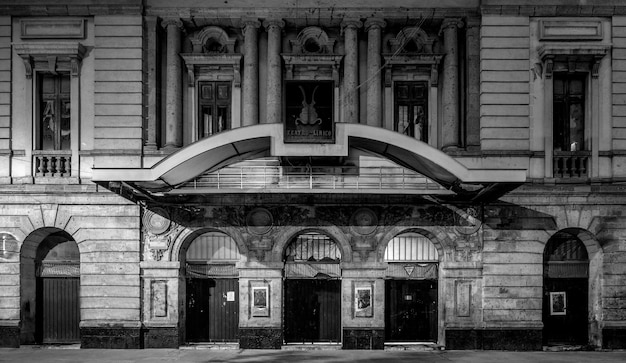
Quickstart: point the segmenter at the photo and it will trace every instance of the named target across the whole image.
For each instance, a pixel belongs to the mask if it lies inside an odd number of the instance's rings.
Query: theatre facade
[[[208,6],[195,1],[81,0],[66,4],[43,0],[27,5],[11,0],[0,4],[0,146],[0,347],[36,344],[79,344],[83,348],[173,348],[192,346],[279,349],[290,346],[353,349],[381,349],[412,345],[451,349],[539,350],[545,347],[626,349],[626,6],[617,1],[590,0],[581,5],[563,6],[561,1],[526,1],[524,5],[509,5],[507,0],[433,1],[297,1],[230,1]]]

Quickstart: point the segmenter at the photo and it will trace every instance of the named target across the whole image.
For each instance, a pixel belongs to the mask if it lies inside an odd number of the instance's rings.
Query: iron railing
[[[364,167],[350,166],[308,166],[304,167],[275,165],[246,165],[242,166],[230,166],[211,173],[206,173],[180,186],[176,191],[190,190],[223,189],[298,189],[319,190],[352,189],[401,190],[403,189],[429,191],[446,190],[441,185],[420,174],[401,167],[379,166]]]

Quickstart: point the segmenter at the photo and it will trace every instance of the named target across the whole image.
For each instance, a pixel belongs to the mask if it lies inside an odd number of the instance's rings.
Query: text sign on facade
[[[332,81],[307,81],[286,82],[286,96],[285,129],[284,142],[289,143],[334,143],[333,105],[333,85]]]

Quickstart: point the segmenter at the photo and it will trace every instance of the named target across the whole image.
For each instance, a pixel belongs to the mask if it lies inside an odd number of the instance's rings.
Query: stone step
[[[442,350],[446,349],[443,346],[432,343],[423,343],[420,342],[416,343],[385,343],[384,350],[399,351],[433,351]]]
[[[294,343],[290,344],[286,344],[281,347],[282,350],[298,350],[296,351],[305,350],[341,350],[343,346],[339,343],[302,343],[304,344],[297,343],[297,344]]]
[[[213,343],[207,342],[205,343],[188,343],[185,345],[179,347],[179,349],[202,349],[223,350],[232,350],[239,349],[239,343]]]

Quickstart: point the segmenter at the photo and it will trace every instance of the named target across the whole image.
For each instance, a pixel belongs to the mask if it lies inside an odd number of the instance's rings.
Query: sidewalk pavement
[[[117,363],[154,362],[230,362],[242,363],[265,362],[271,363],[286,362],[292,363],[315,362],[334,362],[338,363],[361,362],[437,362],[522,363],[538,363],[542,362],[559,363],[626,363],[626,351],[598,351],[534,352],[483,351],[420,351],[318,350],[299,351],[295,350],[225,350],[203,349],[150,349],[134,350],[68,349],[58,349],[26,346],[19,348],[0,348],[0,362],[26,363],[30,362],[43,363],[69,362],[76,363],[98,363],[113,362]]]

